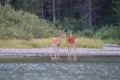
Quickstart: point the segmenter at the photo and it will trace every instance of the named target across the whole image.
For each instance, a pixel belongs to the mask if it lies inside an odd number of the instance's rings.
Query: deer
[[[60,31],[60,33],[59,37],[57,37],[51,38],[51,48],[53,48],[54,52],[50,54],[51,58],[51,60],[59,60],[60,59],[59,56],[59,51],[60,45],[64,37],[65,39],[66,35],[64,31],[62,31],[64,30]]]
[[[78,42],[78,39],[73,37],[72,35],[72,31],[69,31],[68,29],[68,35],[66,39],[66,44],[68,51],[68,59],[67,57],[68,61],[71,61],[71,50],[73,47],[74,51],[74,56],[73,60],[77,60],[76,53],[76,46]]]

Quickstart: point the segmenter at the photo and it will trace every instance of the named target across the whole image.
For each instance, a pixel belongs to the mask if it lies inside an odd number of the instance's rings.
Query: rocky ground
[[[53,49],[52,49],[48,47],[49,48],[23,48],[25,49],[17,48],[0,48],[0,54],[1,58],[3,56],[50,56],[50,53],[54,52],[53,51]],[[120,45],[112,44],[105,44],[103,48],[99,49],[85,48],[77,48],[77,52],[76,50],[77,56],[120,56]],[[67,48],[60,48],[60,56],[67,56],[68,50],[67,52]],[[72,49],[72,55],[74,51]]]

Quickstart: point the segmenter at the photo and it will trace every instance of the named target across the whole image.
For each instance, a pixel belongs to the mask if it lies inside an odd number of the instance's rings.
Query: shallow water
[[[54,62],[42,62],[38,63],[32,62],[34,63],[0,63],[0,80],[120,80],[120,63],[118,62],[96,62],[73,62],[75,63],[69,62],[64,63]]]

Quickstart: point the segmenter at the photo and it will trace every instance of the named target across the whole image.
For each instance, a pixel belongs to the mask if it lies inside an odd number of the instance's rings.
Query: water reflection
[[[0,80],[120,80],[120,63],[109,63],[111,62],[107,63],[108,62],[102,63],[49,63],[45,62],[43,63],[0,63]]]

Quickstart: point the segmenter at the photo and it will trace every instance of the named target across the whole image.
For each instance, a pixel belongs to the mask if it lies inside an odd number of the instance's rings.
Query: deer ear
[[[70,32],[69,28],[68,30],[68,34]]]
[[[60,34],[63,34],[64,32],[64,30],[60,30]]]
[[[62,33],[64,33],[64,29],[63,28]]]
[[[63,28],[64,33],[65,32],[65,28]]]
[[[60,34],[64,33],[62,32],[64,31],[60,30]]]

